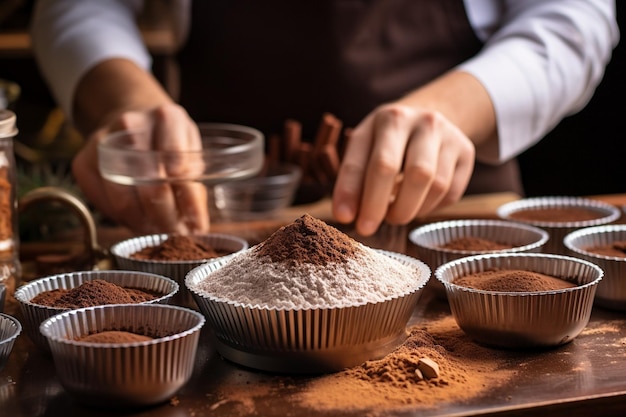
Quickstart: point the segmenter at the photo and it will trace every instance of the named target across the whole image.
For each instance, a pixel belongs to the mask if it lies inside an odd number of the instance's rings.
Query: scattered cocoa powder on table
[[[518,373],[509,366],[510,356],[507,351],[493,349],[476,344],[460,329],[450,314],[408,327],[409,337],[401,346],[381,359],[367,362],[361,365],[331,374],[301,379],[296,377],[291,381],[277,380],[269,376],[262,378],[252,375],[252,381],[234,379],[227,381],[209,396],[215,399],[209,407],[211,411],[225,406],[234,411],[229,415],[240,416],[262,414],[257,406],[267,406],[262,399],[287,389],[291,393],[281,400],[289,403],[297,416],[299,410],[314,410],[331,415],[335,413],[361,413],[368,416],[384,416],[394,412],[412,411],[437,408],[443,405],[458,404],[475,399],[503,386]],[[440,371],[438,378],[422,379],[415,376],[416,363],[425,356],[437,362]]]
[[[465,236],[467,237],[462,237],[451,240],[440,246],[441,248],[446,249],[471,251],[494,251],[514,248],[511,244],[506,244],[483,238],[471,236]]]
[[[493,269],[466,275],[455,279],[452,282],[457,285],[470,288],[487,291],[514,292],[535,292],[556,290],[575,287],[575,284],[567,280],[544,274],[530,271],[522,270]]]
[[[109,304],[120,304],[139,303],[152,300],[157,298],[161,295],[151,293],[146,290],[131,288],[125,288],[111,282],[100,279],[96,279],[91,281],[87,281],[77,287],[70,289],[59,289],[44,291],[34,297],[29,301],[32,303],[52,307],[70,309],[86,307]]]
[[[130,255],[131,258],[141,260],[164,261],[196,260],[211,259],[229,254],[230,252],[218,249],[206,244],[199,239],[191,236],[181,235],[174,235],[169,237],[158,245],[146,247]]]

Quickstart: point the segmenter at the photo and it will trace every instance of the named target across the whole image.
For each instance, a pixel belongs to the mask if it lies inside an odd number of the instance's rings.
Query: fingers
[[[373,234],[383,221],[395,224],[406,224],[419,215],[426,214],[443,204],[448,204],[459,199],[467,186],[473,169],[475,150],[470,140],[457,128],[436,112],[415,109],[395,104],[381,107],[366,118],[355,130],[344,157],[333,195],[333,213],[339,222],[354,222],[358,233],[365,236]]]

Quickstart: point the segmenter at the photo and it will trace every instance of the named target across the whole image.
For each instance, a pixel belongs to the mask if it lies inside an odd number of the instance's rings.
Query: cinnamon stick
[[[292,119],[287,119],[284,124],[284,157],[287,162],[291,162],[293,163],[297,162],[297,157],[301,141],[301,134],[302,128],[301,124],[297,121]]]

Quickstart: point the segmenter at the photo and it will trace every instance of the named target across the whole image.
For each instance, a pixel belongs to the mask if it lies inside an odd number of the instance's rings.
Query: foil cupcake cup
[[[595,298],[596,304],[610,309],[626,311],[626,253],[621,257],[607,256],[591,252],[587,249],[595,247],[608,245],[618,241],[626,241],[626,225],[605,225],[579,229],[565,236],[564,244],[572,256],[584,259],[597,265],[604,271],[604,277],[598,286]]]
[[[183,386],[187,383],[193,372],[200,332],[206,320],[199,312],[178,306],[154,304],[118,304],[70,310],[45,320],[39,329],[49,343],[58,378],[65,390],[83,404],[116,408],[146,406],[161,403],[168,400]],[[111,330],[120,330],[153,336],[152,340],[136,342],[96,343],[76,340],[86,335]]]
[[[434,271],[439,267],[447,262],[467,256],[490,253],[528,253],[541,252],[549,237],[548,232],[534,226],[509,221],[497,220],[466,219],[460,220],[443,221],[424,225],[409,231],[408,239],[414,246],[417,253],[417,257],[423,261]],[[512,246],[511,248],[496,250],[466,250],[452,249],[441,247],[454,240],[469,237],[479,238]],[[446,299],[445,287],[437,279],[429,280],[429,284],[439,299]]]
[[[532,253],[516,254],[501,253],[471,256],[448,262],[435,270],[435,276],[445,287],[452,314],[460,328],[476,341],[489,346],[514,349],[523,348],[543,348],[561,345],[572,341],[588,324],[597,287],[603,276],[603,270],[596,265],[581,259],[561,255]],[[479,290],[457,285],[453,281],[463,276],[494,269],[506,269],[530,271],[548,275],[572,282],[576,287],[551,291],[527,292],[503,292]]]
[[[0,312],[0,372],[4,369],[16,340],[22,331],[21,323],[14,317]]]
[[[15,291],[15,297],[20,307],[24,320],[24,331],[35,344],[45,351],[49,350],[47,340],[40,334],[39,325],[46,319],[67,310],[67,309],[36,304],[31,302],[34,297],[43,292],[58,289],[70,289],[75,288],[88,281],[100,279],[128,288],[135,288],[163,294],[161,297],[140,304],[150,304],[154,303],[165,304],[169,303],[171,299],[179,290],[179,285],[173,280],[164,276],[140,271],[106,271],[90,270],[85,271],[61,274],[40,278],[23,285]]]
[[[551,235],[542,252],[556,254],[567,255],[568,251],[563,244],[563,239],[568,233],[581,228],[609,224],[620,218],[621,212],[617,207],[603,202],[579,197],[555,196],[539,197],[522,199],[504,204],[497,209],[497,214],[500,219],[529,224],[546,230]],[[597,212],[597,218],[578,221],[549,221],[527,220],[512,218],[516,213],[540,209],[562,209],[565,208],[578,208]]]
[[[211,326],[215,347],[221,355],[231,361],[250,368],[280,373],[317,374],[338,371],[385,355],[402,343],[406,337],[406,326],[421,295],[423,289],[430,277],[430,270],[426,264],[414,258],[398,253],[378,251],[404,264],[413,267],[415,271],[415,286],[411,290],[380,302],[359,304],[335,308],[284,309],[245,304],[223,300],[216,295],[207,295],[197,290],[197,285],[215,271],[227,264],[228,260],[209,263],[199,266],[188,273],[185,283]]]
[[[142,271],[162,275],[173,279],[179,284],[180,289],[170,303],[188,307],[195,307],[195,303],[191,295],[184,285],[185,276],[190,270],[204,263],[228,258],[244,250],[248,249],[249,245],[247,241],[239,237],[227,234],[211,233],[203,235],[195,235],[195,237],[205,244],[215,249],[231,253],[222,257],[198,260],[178,260],[174,261],[146,260],[134,259],[132,255],[147,247],[154,247],[163,243],[170,236],[166,234],[160,234],[141,236],[119,242],[111,247],[110,252],[113,257],[118,268],[126,270]]]

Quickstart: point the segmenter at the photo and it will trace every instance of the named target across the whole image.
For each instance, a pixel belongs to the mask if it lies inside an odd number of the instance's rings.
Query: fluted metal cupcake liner
[[[14,344],[16,340],[21,333],[22,329],[21,323],[14,317],[0,312],[0,372],[5,367]]]
[[[15,297],[18,302],[25,321],[24,326],[25,332],[36,345],[47,351],[48,344],[39,331],[39,327],[42,321],[68,309],[46,306],[32,303],[31,300],[40,293],[57,289],[70,289],[75,288],[88,281],[100,279],[128,288],[137,288],[163,294],[163,296],[153,300],[147,301],[140,304],[150,304],[154,303],[167,304],[179,290],[180,286],[173,280],[161,275],[138,271],[107,271],[89,270],[55,275],[38,279],[23,285],[15,291]]]
[[[409,291],[383,301],[335,308],[287,309],[264,307],[227,301],[216,296],[208,296],[197,290],[197,285],[215,271],[224,266],[227,262],[215,262],[197,267],[188,273],[185,283],[208,320],[213,331],[216,348],[225,358],[245,366],[262,370],[285,373],[317,373],[332,372],[356,365],[368,360],[382,357],[402,342],[406,336],[406,325],[430,276],[430,269],[423,262],[402,254],[379,251],[401,263],[415,267],[415,287]]]
[[[442,221],[421,226],[410,231],[408,237],[410,242],[414,244],[419,258],[423,261],[434,271],[446,262],[468,256],[486,253],[525,253],[540,252],[550,237],[547,232],[537,227],[520,223],[502,220],[465,219],[461,220]],[[441,247],[457,238],[474,237],[511,245],[511,248],[496,250],[462,250]],[[432,279],[429,283],[440,298],[445,298],[445,290],[439,281]]]
[[[604,276],[598,287],[595,298],[596,304],[615,310],[626,310],[626,254],[622,257],[615,257],[602,255],[590,252],[586,249],[599,246],[609,245],[617,241],[626,241],[626,225],[606,225],[580,229],[566,235],[564,239],[564,245],[570,251],[570,255],[584,259],[597,265],[604,270]]]
[[[454,260],[443,265],[435,271],[435,277],[444,285],[452,313],[460,328],[477,341],[492,346],[508,348],[526,348],[556,346],[572,341],[587,324],[589,320],[597,287],[603,276],[603,270],[596,265],[578,258],[551,254],[523,253],[525,254],[495,254],[477,255]],[[577,286],[560,290],[537,292],[501,292],[477,290],[454,284],[454,279],[492,269],[512,269],[530,271],[545,274],[573,282]]]
[[[503,204],[497,210],[498,217],[504,220],[508,220],[532,225],[546,230],[549,234],[550,238],[544,247],[543,252],[556,254],[567,255],[567,251],[563,244],[563,239],[568,233],[581,228],[602,225],[611,223],[620,218],[621,212],[618,208],[610,204],[595,200],[580,197],[554,196],[543,197],[527,198]],[[516,219],[510,218],[513,213],[534,209],[567,208],[572,208],[572,207],[592,210],[598,212],[598,217],[595,219],[580,221],[568,221],[564,222],[554,221],[535,221]]]
[[[40,327],[41,333],[48,340],[59,379],[64,388],[82,402],[94,405],[113,407],[142,406],[155,404],[168,400],[189,380],[193,371],[200,331],[206,319],[198,312],[178,306],[151,304],[124,304],[89,307],[65,312],[44,321]],[[147,341],[104,344],[76,340],[84,336],[108,330],[119,330],[148,335],[155,339]]]
[[[123,269],[148,272],[166,276],[175,280],[179,284],[180,289],[171,302],[173,304],[191,307],[195,305],[191,295],[184,286],[184,280],[187,273],[192,269],[204,263],[228,258],[244,250],[248,249],[249,245],[247,241],[239,237],[227,234],[212,233],[194,236],[208,246],[231,253],[222,257],[200,260],[180,260],[172,261],[135,259],[131,255],[147,247],[154,247],[163,243],[171,235],[163,234],[148,235],[133,238],[119,242],[112,246],[110,250],[118,268]]]

